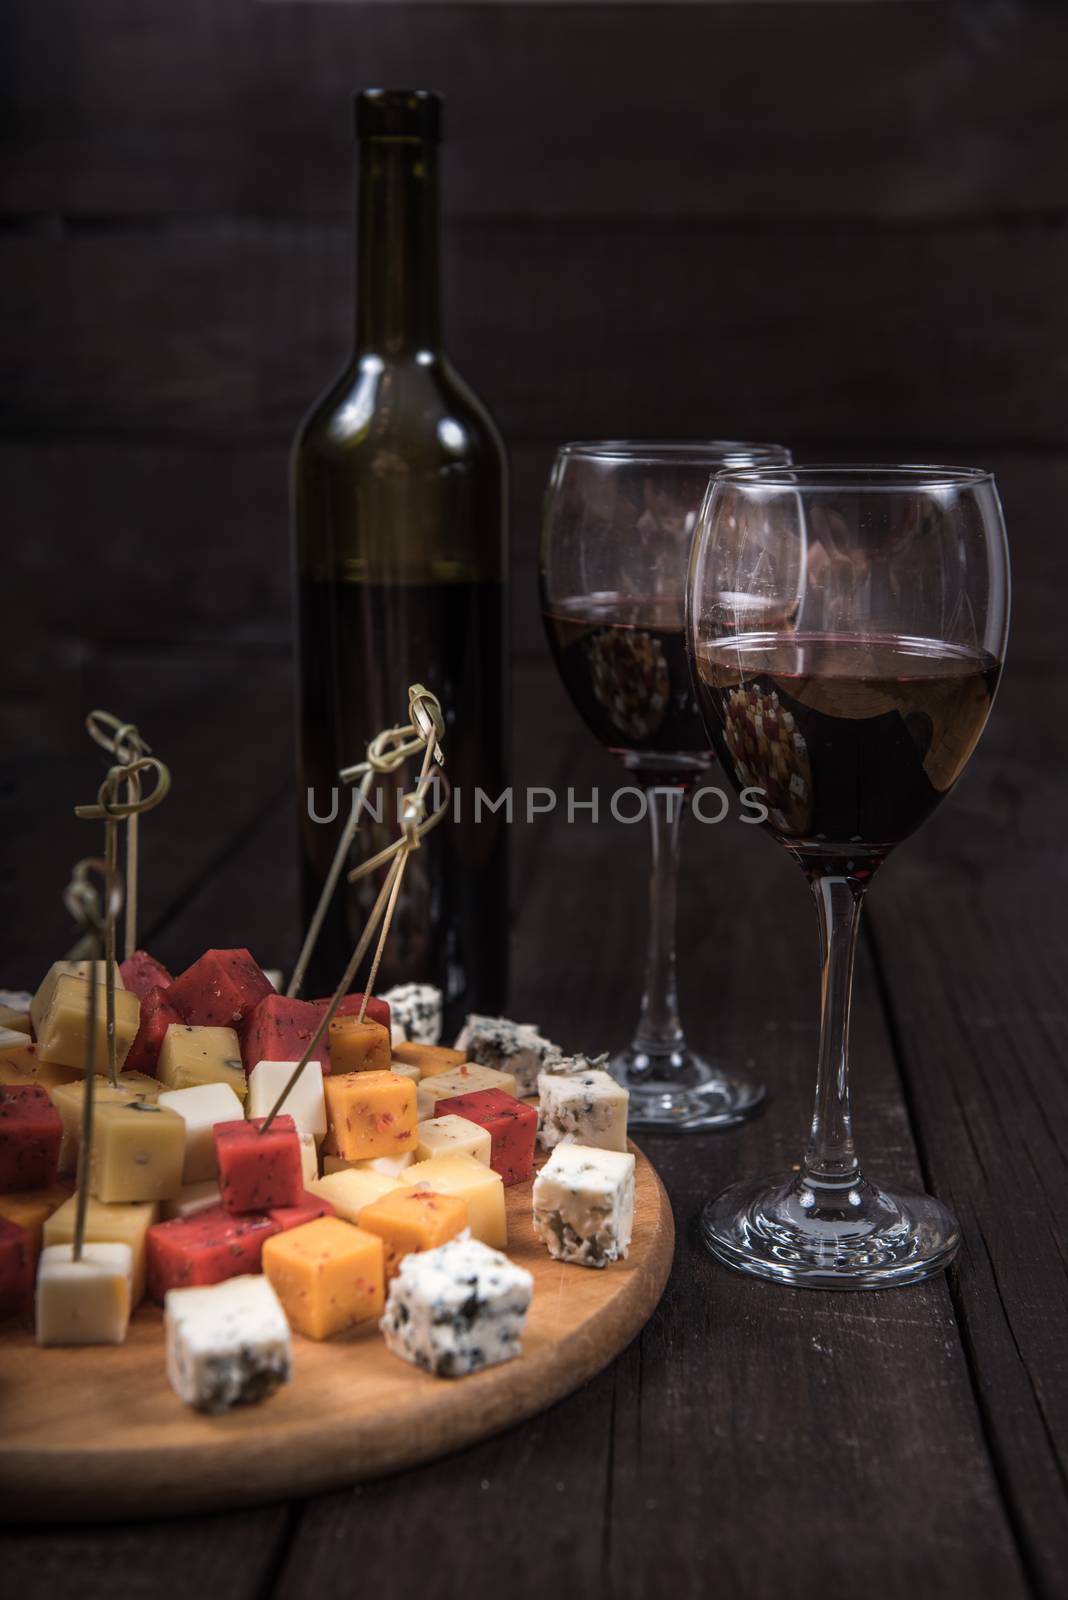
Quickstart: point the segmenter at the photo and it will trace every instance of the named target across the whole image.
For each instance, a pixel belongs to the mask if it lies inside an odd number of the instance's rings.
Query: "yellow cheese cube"
[[[35,1023],[39,1055],[45,1061],[85,1071],[87,1057],[90,987],[89,979],[61,974],[54,984],[48,1005],[39,1024]],[[120,1068],[139,1028],[140,1002],[135,994],[118,988],[115,992],[115,1024],[116,1058]],[[95,1066],[98,1071],[107,1065],[106,1003],[102,986],[98,986],[95,1046]]]
[[[416,1162],[426,1161],[439,1155],[467,1153],[488,1167],[490,1165],[492,1141],[488,1129],[452,1113],[417,1124],[418,1143],[416,1153]]]
[[[330,1202],[339,1216],[352,1223],[358,1222],[360,1213],[364,1208],[392,1192],[399,1186],[396,1180],[370,1170],[349,1167],[326,1175],[305,1185],[309,1192]]]
[[[105,985],[107,964],[104,960],[93,961],[88,959],[76,961],[56,961],[50,968],[30,1004],[29,1012],[35,1034],[40,1037],[42,1020],[50,1004],[57,985],[62,976],[71,976],[86,979],[93,973],[98,984]],[[124,990],[125,986],[117,963],[114,982],[116,990]]]
[[[172,1110],[137,1099],[124,1103],[114,1101],[94,1107],[91,1183],[92,1193],[104,1203],[160,1200],[176,1196],[182,1188],[186,1133],[185,1118]]]
[[[132,1303],[131,1290],[132,1259],[128,1245],[86,1243],[78,1261],[73,1258],[73,1245],[48,1246],[42,1251],[36,1288],[36,1334],[39,1345],[73,1345],[122,1343],[126,1336]]]
[[[332,1073],[323,1080],[330,1130],[324,1145],[324,1152],[354,1161],[380,1156],[399,1155],[416,1147],[416,1087],[411,1081],[387,1071]]]
[[[71,1182],[58,1182],[45,1188],[0,1194],[0,1217],[26,1229],[31,1233],[35,1255],[41,1249],[43,1228],[46,1221],[72,1194]]]
[[[90,1197],[87,1207],[85,1240],[102,1243],[125,1243],[132,1250],[132,1304],[139,1304],[145,1293],[147,1269],[147,1230],[159,1219],[159,1205],[153,1202],[118,1204],[105,1204]],[[42,1235],[45,1246],[71,1243],[74,1235],[77,1195],[72,1195],[45,1221]]]
[[[50,1095],[59,1113],[62,1127],[58,1169],[60,1173],[76,1173],[84,1116],[85,1077],[79,1077],[72,1082],[57,1086]],[[127,1104],[139,1097],[136,1091],[123,1085],[111,1086],[103,1077],[97,1077],[94,1086],[94,1113],[104,1104]]]
[[[381,1238],[336,1217],[324,1217],[269,1238],[263,1246],[262,1269],[276,1292],[293,1329],[311,1339],[325,1339],[355,1325],[381,1315],[384,1305],[384,1248]]]
[[[395,1276],[405,1254],[431,1249],[456,1236],[467,1224],[467,1209],[463,1200],[454,1195],[440,1194],[424,1187],[399,1188],[364,1208],[360,1216],[360,1227],[379,1236],[385,1246],[385,1274],[387,1282]]]
[[[0,1005],[0,1030],[5,1030],[18,1032],[30,1036],[32,1029],[29,1011],[20,1010],[4,1005]]]
[[[357,1016],[340,1016],[332,1019],[329,1025],[329,1046],[333,1073],[388,1070],[391,1062],[390,1032],[383,1024],[366,1017],[362,1022]]]
[[[248,1090],[237,1034],[232,1028],[173,1024],[167,1029],[159,1059],[158,1078],[166,1088],[177,1089],[217,1082],[229,1084],[244,1105]]]
[[[450,1194],[462,1199],[467,1207],[468,1223],[473,1236],[493,1248],[503,1250],[507,1248],[507,1221],[503,1181],[499,1175],[472,1156],[464,1154],[438,1156],[411,1166],[405,1175],[408,1185],[424,1185],[439,1194]]]
[[[437,1100],[463,1094],[495,1089],[515,1097],[517,1093],[517,1081],[512,1075],[474,1063],[461,1065],[441,1073],[423,1077],[419,1086],[419,1097],[421,1105],[427,1107],[424,1117],[421,1113],[421,1120],[433,1115],[432,1107]]]
[[[418,1068],[422,1077],[428,1077],[452,1070],[461,1065],[467,1060],[466,1051],[408,1041],[395,1047],[393,1051],[394,1060]]]

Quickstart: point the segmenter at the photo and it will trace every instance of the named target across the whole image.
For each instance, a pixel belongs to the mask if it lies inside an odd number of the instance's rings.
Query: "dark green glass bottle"
[[[309,815],[308,790],[315,790],[315,814],[326,817],[339,768],[363,759],[369,737],[406,717],[408,684],[422,681],[440,697],[446,716],[445,767],[459,798],[459,815],[443,822],[410,859],[378,986],[413,980],[435,982],[445,991],[447,1028],[467,1010],[502,1010],[507,988],[507,845],[503,811],[475,817],[475,790],[496,799],[507,783],[507,610],[506,461],[500,437],[486,409],[451,367],[442,350],[439,191],[440,97],[423,91],[373,91],[355,97],[359,164],[355,352],[345,371],[313,407],[295,438],[292,471],[299,663],[298,748],[305,919],[311,914],[327,874],[351,797],[344,791],[337,820],[324,824]],[[329,993],[351,952],[381,879],[338,887],[303,993]],[[411,768],[386,792],[381,824],[366,816],[352,851],[358,860],[397,836],[395,795],[414,781]]]

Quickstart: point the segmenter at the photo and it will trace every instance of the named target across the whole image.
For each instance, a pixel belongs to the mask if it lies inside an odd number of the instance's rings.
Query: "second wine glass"
[[[688,794],[714,758],[693,693],[684,633],[686,574],[694,526],[711,477],[725,467],[788,465],[791,457],[783,446],[724,441],[661,443],[607,441],[565,445],[557,454],[546,498],[540,558],[541,603],[551,650],[567,690],[592,732],[618,759],[645,795],[651,827],[650,913],[644,985],[637,1027],[631,1045],[612,1058],[609,1070],[630,1090],[630,1121],[639,1128],[688,1131],[733,1125],[750,1115],[763,1099],[763,1086],[698,1055],[688,1045],[679,1015],[675,949],[676,888],[680,825]]]

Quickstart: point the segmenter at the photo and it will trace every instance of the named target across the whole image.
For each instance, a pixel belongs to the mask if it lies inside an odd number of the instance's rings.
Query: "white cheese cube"
[[[320,1176],[318,1148],[315,1137],[311,1134],[298,1132],[298,1138],[300,1146],[303,1179],[305,1187]]]
[[[161,1209],[164,1219],[186,1218],[222,1203],[219,1185],[213,1177],[183,1187],[177,1197],[162,1201]]]
[[[380,997],[391,1006],[391,1018],[404,1032],[407,1038],[417,1043],[435,1045],[440,1042],[442,1027],[442,991],[431,984],[410,983],[395,986]]]
[[[420,1122],[417,1128],[418,1143],[415,1156],[419,1162],[441,1155],[466,1153],[488,1166],[491,1159],[491,1136],[488,1130],[463,1117],[453,1114],[446,1115]]]
[[[289,1324],[275,1291],[266,1277],[249,1275],[233,1278],[209,1287],[168,1290],[165,1301],[166,1362],[167,1376],[178,1397],[186,1404],[206,1412],[221,1413],[236,1405],[261,1401],[292,1376],[292,1354]]]
[[[201,1184],[215,1178],[217,1169],[213,1130],[216,1123],[243,1119],[244,1113],[239,1097],[227,1083],[210,1083],[160,1093],[157,1104],[178,1113],[186,1124],[186,1134],[183,1185]]]
[[[292,1117],[298,1131],[323,1138],[328,1130],[321,1063],[309,1060],[284,1102],[283,1113]],[[297,1066],[297,1062],[260,1061],[249,1073],[248,1116],[252,1118],[268,1116]]]
[[[398,1274],[391,1282],[381,1326],[388,1348],[396,1355],[438,1376],[459,1377],[516,1357],[521,1353],[520,1339],[533,1292],[533,1276],[503,1255],[465,1234],[434,1249],[404,1256]]]
[[[517,1082],[519,1096],[534,1093],[538,1072],[548,1060],[561,1054],[559,1048],[540,1035],[533,1025],[516,1023],[505,1019],[470,1013],[455,1041],[455,1048],[464,1050],[471,1062],[511,1074]]]
[[[625,1153],[627,1146],[628,1091],[603,1069],[590,1068],[584,1072],[561,1074],[543,1071],[538,1077],[539,1105],[539,1142],[544,1149],[551,1150],[563,1141]]]
[[[129,1245],[120,1243],[85,1243],[80,1259],[74,1260],[72,1243],[46,1246],[40,1255],[36,1292],[36,1337],[39,1345],[122,1344],[126,1336],[131,1308],[133,1253]]]
[[[571,1143],[559,1143],[535,1180],[533,1190],[533,1218],[535,1231],[555,1259],[598,1268],[626,1256],[632,1235],[635,1187],[635,1160],[633,1154],[587,1147]]]

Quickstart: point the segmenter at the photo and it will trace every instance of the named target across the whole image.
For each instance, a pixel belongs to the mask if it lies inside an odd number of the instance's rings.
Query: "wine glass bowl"
[[[975,747],[992,705],[1004,657],[1009,607],[1008,551],[997,490],[990,474],[964,469],[912,466],[731,469],[710,483],[693,542],[688,590],[688,634],[696,687],[710,740],[732,784],[765,805],[764,826],[803,867],[816,900],[821,942],[821,1025],[815,1112],[805,1161],[798,1172],[734,1187],[705,1206],[701,1227],[712,1254],[749,1274],[799,1285],[863,1288],[916,1281],[949,1262],[959,1242],[958,1222],[931,1196],[887,1194],[864,1179],[854,1149],[848,1079],[849,1028],[853,965],[863,895],[876,870],[952,789]]]
[[[633,784],[643,789],[652,827],[649,942],[639,1023],[630,1047],[612,1058],[610,1069],[631,1093],[631,1122],[638,1127],[688,1130],[727,1126],[751,1114],[763,1096],[762,1086],[728,1072],[689,1049],[679,1017],[676,989],[674,932],[678,831],[686,795],[715,759],[696,700],[685,640],[686,577],[693,531],[712,474],[727,466],[786,465],[790,453],[778,446],[716,441],[706,443],[609,441],[565,445],[557,454],[546,497],[540,564],[542,610],[552,655],[573,703],[595,737],[618,758]]]

